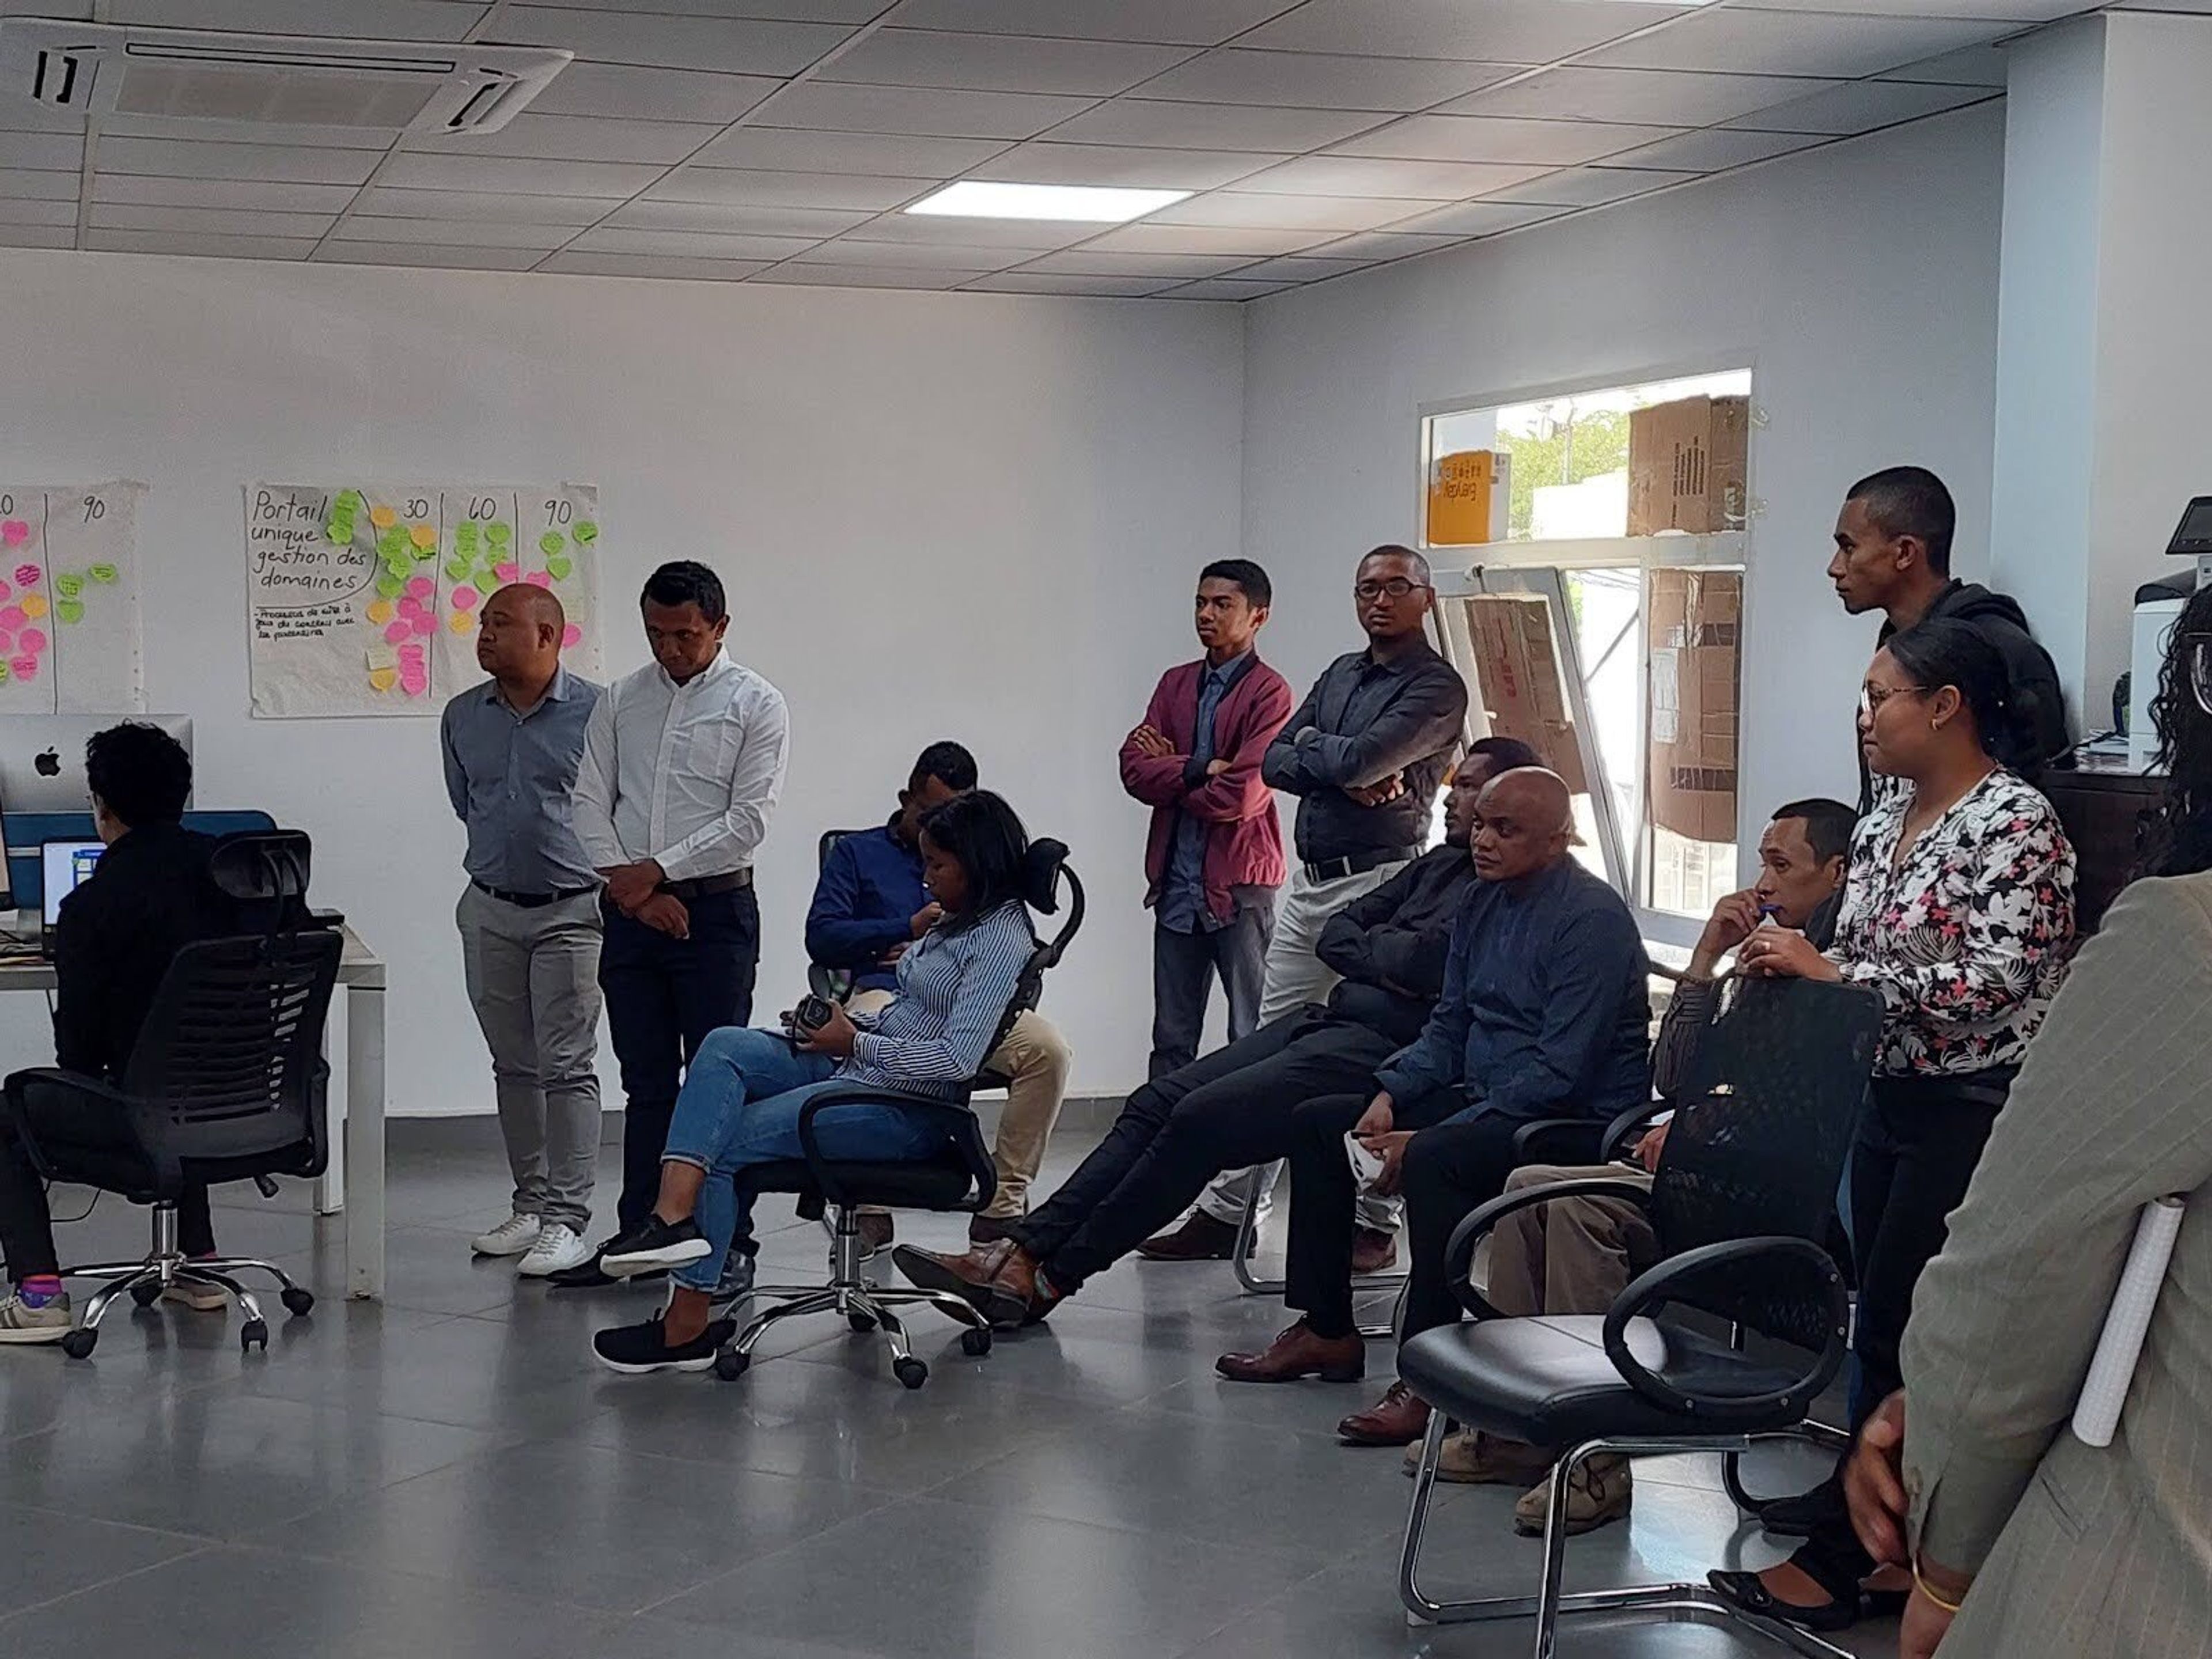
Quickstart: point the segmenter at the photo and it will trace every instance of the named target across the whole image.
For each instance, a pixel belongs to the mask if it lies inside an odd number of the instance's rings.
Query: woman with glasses
[[[1899,778],[1856,829],[1833,946],[1825,956],[1801,935],[1771,925],[1754,932],[1738,955],[1745,972],[1862,984],[1880,993],[1887,1012],[1875,1073],[1852,1156],[1850,1194],[1859,1288],[1851,1428],[1899,1386],[1899,1348],[1919,1274],[1939,1249],[2028,1047],[2061,983],[2074,930],[2075,854],[2048,800],[2011,770],[2033,744],[2009,699],[2004,659],[1971,624],[1937,619],[1895,635],[1876,655],[1865,679],[1858,721],[1863,752],[1873,774]],[[1714,1588],[1747,1610],[1817,1630],[1843,1629],[1872,1610],[1894,1611],[1907,1582],[1893,1569],[1863,1586],[1875,1565],[1852,1531],[1838,1480],[1789,1508],[1809,1541],[1787,1563],[1761,1573],[1714,1571]]]

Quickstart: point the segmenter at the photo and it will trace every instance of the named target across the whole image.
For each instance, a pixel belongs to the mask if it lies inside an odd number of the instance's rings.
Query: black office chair
[[[61,1345],[75,1358],[93,1352],[103,1316],[121,1294],[145,1308],[174,1282],[213,1285],[228,1292],[242,1310],[241,1348],[267,1347],[268,1328],[257,1299],[235,1278],[247,1269],[272,1275],[289,1315],[306,1315],[315,1298],[274,1263],[245,1257],[191,1261],[179,1249],[177,1205],[185,1183],[252,1180],[268,1195],[276,1176],[319,1176],[327,1159],[326,1067],[319,1054],[322,1032],[342,954],[342,934],[308,918],[303,904],[310,852],[303,833],[277,831],[228,836],[216,850],[211,872],[256,932],[188,944],[172,959],[137,1038],[120,1085],[53,1067],[18,1072],[5,1079],[4,1112],[33,1164],[45,1179],[92,1185],[152,1207],[152,1248],[143,1260],[65,1268],[62,1277],[106,1280]]]
[[[860,1084],[834,1085],[814,1093],[802,1108],[797,1127],[804,1158],[754,1166],[741,1176],[752,1191],[796,1192],[801,1217],[828,1219],[832,1236],[830,1281],[826,1285],[757,1286],[750,1297],[787,1297],[759,1313],[715,1358],[717,1376],[732,1381],[750,1368],[751,1351],[773,1323],[819,1313],[842,1313],[856,1333],[880,1328],[892,1349],[894,1374],[908,1389],[922,1387],[928,1375],[926,1363],[913,1355],[895,1306],[930,1304],[963,1324],[962,1351],[974,1358],[989,1353],[993,1336],[984,1316],[965,1300],[947,1291],[877,1285],[863,1275],[865,1251],[859,1231],[859,1208],[871,1206],[978,1213],[990,1203],[996,1188],[995,1167],[969,1099],[991,1079],[980,1074],[963,1085],[954,1102]],[[814,1121],[827,1109],[858,1103],[891,1104],[943,1125],[949,1133],[945,1150],[928,1160],[885,1163],[830,1160],[821,1155]],[[1058,963],[1085,919],[1085,892],[1060,842],[1038,840],[1030,843],[1023,895],[1031,908],[1048,915],[1059,910],[1061,884],[1068,892],[1067,918],[1054,937],[1036,945],[1020,972],[1012,997],[985,1053],[994,1052],[1021,1012],[1036,1006],[1045,972]]]
[[[1421,1333],[1401,1349],[1399,1375],[1433,1410],[1422,1449],[1400,1567],[1400,1595],[1415,1621],[1448,1623],[1534,1615],[1536,1659],[1552,1659],[1561,1613],[1649,1609],[1741,1624],[1808,1655],[1848,1659],[1842,1650],[1804,1632],[1748,1618],[1702,1585],[1671,1584],[1561,1595],[1569,1484],[1575,1468],[1595,1453],[1742,1452],[1759,1442],[1808,1438],[1806,1415],[1844,1360],[1849,1316],[1842,1273],[1818,1242],[1863,1102],[1881,1026],[1880,999],[1862,988],[1791,980],[1740,981],[1698,1053],[1653,1188],[1609,1179],[1577,1179],[1507,1194],[1478,1209],[1456,1229],[1447,1249],[1451,1286],[1474,1321]],[[1567,1449],[1553,1473],[1541,1580],[1537,1595],[1439,1603],[1418,1587],[1417,1571],[1443,1438],[1453,1421],[1516,1442]],[[1665,1258],[1628,1285],[1605,1315],[1503,1318],[1468,1282],[1476,1245],[1504,1216],[1530,1205],[1582,1194],[1618,1199],[1646,1207]],[[1742,1345],[1662,1315],[1672,1304],[1781,1343],[1795,1357],[1746,1353]]]

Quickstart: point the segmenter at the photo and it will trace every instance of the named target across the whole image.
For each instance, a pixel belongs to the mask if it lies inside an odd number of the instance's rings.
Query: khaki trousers
[[[1644,1211],[1626,1200],[1577,1195],[1533,1205],[1506,1216],[1491,1233],[1486,1298],[1502,1314],[1510,1316],[1605,1313],[1633,1276],[1658,1260],[1657,1241]],[[1505,1182],[1506,1194],[1568,1179],[1605,1178],[1634,1182],[1649,1190],[1654,1178],[1638,1167],[1616,1163],[1600,1166],[1527,1165],[1516,1170]]]

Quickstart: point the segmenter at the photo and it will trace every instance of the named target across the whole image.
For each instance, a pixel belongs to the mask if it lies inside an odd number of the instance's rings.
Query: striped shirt
[[[852,1055],[838,1070],[839,1078],[856,1082],[890,1085],[949,1100],[961,1097],[961,1087],[981,1068],[1036,942],[1024,904],[1011,900],[963,929],[933,928],[902,956],[898,963],[896,999],[876,1013],[852,1016],[858,1030]]]

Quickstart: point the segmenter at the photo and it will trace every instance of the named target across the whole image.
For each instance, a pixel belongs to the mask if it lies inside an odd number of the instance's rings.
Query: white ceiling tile
[[[0,98],[0,131],[18,131],[83,133],[88,124],[82,114],[70,114],[54,111],[22,98]],[[50,18],[56,14],[41,0],[21,0],[38,15]],[[9,0],[0,0],[0,16],[9,15]]]
[[[1247,259],[1293,252],[1331,239],[1331,232],[1311,230],[1174,226],[1139,223],[1111,230],[1086,246],[1085,251],[1139,253],[1243,255]]]
[[[865,242],[845,237],[792,255],[794,263],[959,271],[971,275],[1000,270],[1022,262],[1028,256],[1025,251],[1000,248],[994,249]]]
[[[1690,7],[1640,3],[1633,0],[1310,0],[1308,3],[1241,38],[1239,45],[1261,49],[1534,63],[1548,63],[1649,27]]]
[[[188,15],[181,15],[178,0],[111,0],[102,15],[113,23],[185,26],[197,29],[368,39],[459,40],[489,9],[481,0],[191,0]]]
[[[1304,157],[1268,170],[1241,182],[1241,190],[1339,196],[1368,195],[1443,201],[1466,199],[1505,187],[1540,173],[1546,169],[1537,165],[1399,161],[1328,155]]]
[[[111,115],[102,118],[100,128],[103,142],[125,138],[144,138],[165,143],[183,139],[191,142],[219,142],[246,145],[351,149],[381,152],[392,147],[401,135],[399,127],[317,127],[279,123],[194,119],[186,124],[175,118]]]
[[[1243,280],[1297,283],[1323,280],[1365,268],[1374,262],[1356,258],[1284,258],[1273,259],[1243,268],[1238,274]]]
[[[1957,18],[1969,18],[2012,25],[2044,23],[2100,8],[2102,0],[1940,0],[1940,15]],[[1924,0],[1849,0],[1850,9],[1857,13],[1903,15],[1926,15],[1934,9]],[[1824,10],[1834,7],[1839,0],[1732,0],[1747,9],[1771,10]],[[2161,6],[2170,6],[2170,0],[2159,0]]]
[[[262,181],[360,185],[378,165],[379,155],[362,151],[131,138],[101,141],[96,160],[97,173]]]
[[[707,18],[773,20],[860,24],[871,21],[884,9],[884,0],[561,0],[562,4],[585,9],[632,13],[641,10]]]
[[[1553,167],[1579,164],[1674,135],[1674,128],[1580,121],[1443,115],[1416,115],[1334,148],[1329,155],[1422,160],[1540,164]]]
[[[1141,276],[1057,275],[1034,271],[1006,271],[980,276],[963,285],[967,291],[1074,295],[1094,297],[1145,297],[1173,284],[1173,279]]]
[[[1215,46],[1292,7],[1298,0],[1113,0],[1111,4],[1097,0],[904,0],[890,15],[889,21],[906,27]]]
[[[380,182],[403,186],[581,197],[626,198],[659,179],[664,169],[654,165],[483,156],[401,153],[390,157],[380,176]]]
[[[0,198],[76,201],[79,195],[79,178],[76,173],[7,168],[0,168]]]
[[[1250,281],[1235,277],[1219,277],[1194,282],[1164,292],[1160,297],[1183,300],[1230,301],[1242,301],[1285,291],[1296,284],[1276,282]]]
[[[1279,155],[1068,144],[1041,141],[1019,145],[974,169],[971,176],[988,180],[1050,185],[1072,185],[1171,190],[1205,190],[1225,185],[1288,158]]]
[[[75,228],[14,223],[0,220],[0,246],[57,249],[73,248],[76,245]]]
[[[1460,237],[1487,235],[1557,217],[1563,210],[1556,206],[1492,202],[1462,203],[1402,222],[1396,228],[1401,232]]]
[[[92,193],[94,201],[223,208],[262,209],[336,215],[354,200],[356,191],[353,186],[290,182],[144,177],[99,173],[94,175]]]
[[[823,68],[821,77],[837,82],[1110,97],[1191,57],[1189,48],[1094,40],[884,28],[864,39]]]
[[[407,243],[383,244],[333,240],[326,243],[311,258],[314,263],[442,269],[516,271],[532,269],[545,256],[540,249]]]
[[[1305,196],[1216,191],[1169,207],[1146,217],[1146,223],[1294,229],[1309,228],[1346,232],[1370,230],[1422,210],[1418,201],[1389,198]]]
[[[641,277],[682,280],[740,281],[770,268],[770,262],[719,260],[711,258],[570,252],[554,255],[537,267],[540,271],[577,275]]]
[[[1622,200],[1700,176],[1692,172],[1607,167],[1564,169],[1514,186],[1488,193],[1486,200],[1498,203],[1547,204],[1565,207],[1590,207]]]
[[[1053,142],[1297,154],[1340,141],[1375,125],[1383,117],[1374,112],[1290,109],[1256,105],[1212,105],[1126,97],[1109,101],[1053,130]]]
[[[397,188],[378,185],[364,188],[352,204],[356,214],[373,216],[499,222],[580,228],[598,222],[613,204],[611,199]]]
[[[315,239],[211,235],[186,233],[88,230],[83,245],[92,250],[166,254],[196,257],[303,260],[316,245]]]
[[[578,61],[565,67],[529,106],[528,113],[706,122],[723,125],[741,116],[783,82],[775,78]]]
[[[1988,40],[1998,26],[1976,21],[1928,17],[1891,17],[1761,11],[1731,6],[1714,6],[1686,16],[1648,35],[1601,49],[1589,61],[1601,65],[1856,78]]]
[[[1936,113],[1996,95],[1990,88],[1897,82],[1867,81],[1844,83],[1810,97],[1764,109],[1727,124],[1733,128],[1765,131],[1853,135]]]
[[[849,240],[907,244],[927,244],[1046,251],[1066,246],[1098,234],[1101,226],[1094,222],[1003,220],[952,216],[887,213],[871,220],[850,234]]]
[[[1492,116],[1519,116],[1692,127],[1706,125],[1819,91],[1832,83],[1815,78],[1596,68],[1570,65],[1548,70],[1528,79],[1482,91],[1444,106],[1443,113]]]
[[[765,206],[790,206],[878,212],[899,206],[928,191],[937,181],[864,175],[685,167],[653,186],[646,194],[653,200],[735,204]]]
[[[810,82],[794,85],[771,99],[753,118],[761,126],[803,128],[830,132],[895,133],[945,137],[1021,139],[1030,137],[1091,106],[1092,100],[1080,97],[933,89],[866,87]]]
[[[562,246],[578,233],[574,226],[538,225],[485,220],[439,220],[409,217],[367,216],[356,213],[340,222],[331,237],[333,240],[538,249],[541,252]]]
[[[950,289],[968,279],[962,271],[880,268],[860,266],[786,264],[769,268],[753,280],[766,284],[903,289]]]
[[[717,125],[562,116],[526,112],[494,133],[410,137],[406,147],[412,151],[509,157],[544,158],[669,165],[684,160],[717,136]]]
[[[865,211],[689,202],[641,200],[624,204],[605,220],[608,227],[615,228],[707,231],[736,234],[801,237],[811,240],[834,236],[870,222],[872,216]]]
[[[1414,111],[1469,93],[1516,72],[1518,66],[1504,64],[1267,52],[1222,48],[1179,66],[1144,86],[1146,98],[1211,103],[1245,104],[1328,110]]]
[[[1805,134],[1742,131],[1715,128],[1695,131],[1610,157],[1624,167],[1653,167],[1698,172],[1711,172],[1750,164],[1825,142],[1822,137]]]
[[[1245,253],[1128,252],[1085,247],[1047,255],[1021,266],[1024,272],[1051,274],[1142,276],[1182,279],[1210,276],[1249,264],[1255,256]]]
[[[854,32],[849,24],[727,20],[677,16],[641,10],[623,12],[520,4],[500,14],[495,34],[498,41],[564,48],[587,60],[786,77],[808,68]]]
[[[334,214],[295,213],[266,210],[197,208],[95,202],[91,208],[90,226],[97,229],[196,232],[210,235],[263,235],[319,238],[327,233],[337,218]]]
[[[1000,153],[1006,145],[1000,139],[926,137],[867,132],[829,132],[746,125],[726,134],[701,152],[696,165],[822,173],[845,173],[896,177],[951,178]]]
[[[28,200],[0,197],[0,224],[74,227],[77,222],[78,204],[76,200]]]
[[[1884,73],[1881,79],[1908,82],[1986,86],[2002,89],[2008,84],[2008,58],[2005,50],[1992,45],[1978,46],[1911,64]],[[2167,4],[2179,3],[2179,0],[2166,0]]]
[[[583,233],[570,246],[575,252],[652,254],[735,259],[775,260],[788,258],[813,245],[808,239],[690,231],[624,229],[601,227]]]
[[[82,134],[0,132],[0,168],[75,170],[82,165],[84,141]]]
[[[1462,241],[1462,236],[1452,234],[1420,234],[1380,230],[1357,234],[1316,246],[1309,252],[1313,258],[1353,258],[1364,263],[1390,261],[1428,252]]]

